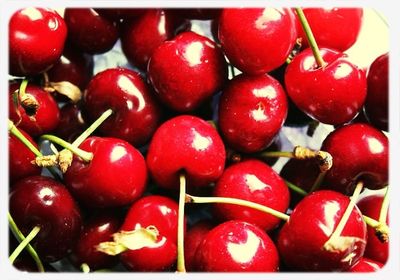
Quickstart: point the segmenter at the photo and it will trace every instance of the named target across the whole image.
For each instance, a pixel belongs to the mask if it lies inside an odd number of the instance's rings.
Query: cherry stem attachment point
[[[177,248],[177,272],[186,272],[185,264],[184,249],[184,216],[186,197],[186,176],[183,172],[179,175],[180,187],[179,201],[178,216],[178,225]]]

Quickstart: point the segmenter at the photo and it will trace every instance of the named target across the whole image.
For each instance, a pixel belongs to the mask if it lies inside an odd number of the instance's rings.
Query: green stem
[[[286,180],[285,181],[285,182],[290,189],[295,192],[303,196],[307,196],[308,193],[299,187],[290,182]]]
[[[373,228],[377,228],[380,224],[378,221],[365,215],[363,215],[363,218],[367,225]]]
[[[186,272],[185,264],[184,249],[184,212],[185,208],[186,186],[186,179],[185,174],[180,174],[179,178],[180,180],[180,189],[179,200],[178,221],[178,225],[177,248],[177,271],[180,272]]]
[[[26,238],[22,240],[22,241],[13,252],[10,256],[9,259],[10,263],[13,264],[15,260],[29,243],[34,239],[39,232],[40,231],[40,227],[39,226],[35,226],[31,231],[26,237]]]
[[[389,187],[387,187],[386,190],[382,203],[380,211],[379,220],[380,223],[385,224],[386,224],[387,217],[388,213],[389,203],[389,194],[388,196],[389,191]]]
[[[24,79],[21,83],[19,89],[19,96],[23,96],[26,92],[26,89],[28,84],[28,80],[26,79]]]
[[[323,181],[325,177],[326,173],[326,171],[324,172],[320,172],[314,183],[309,192],[310,193],[314,192],[315,191],[319,188]]]
[[[294,155],[292,151],[265,151],[259,154],[261,155],[259,156],[264,157],[279,157],[294,158]]]
[[[314,36],[306,18],[301,8],[295,8],[300,22],[305,33],[309,44],[311,49],[312,49],[313,54],[318,66],[323,67],[326,63],[323,59],[322,57]]]
[[[90,268],[88,264],[86,263],[82,263],[80,267],[83,273],[88,273],[90,272]]]

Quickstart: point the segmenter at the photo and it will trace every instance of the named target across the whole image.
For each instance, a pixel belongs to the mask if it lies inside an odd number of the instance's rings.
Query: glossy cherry
[[[11,83],[9,87],[9,118],[16,124],[18,128],[21,128],[33,137],[49,132],[56,128],[59,122],[59,109],[57,104],[52,95],[40,87],[31,83],[30,82],[26,88],[26,94],[30,94],[37,102],[38,106],[36,110],[26,110],[20,104],[16,107],[14,103],[13,96],[14,92],[19,90],[20,86],[20,82]]]
[[[221,175],[223,171],[225,163],[225,150],[223,141],[213,126],[200,118],[188,115],[180,115],[165,122],[158,128],[153,137],[150,144],[146,159],[151,176],[158,185],[164,188],[177,189],[179,186],[179,177],[180,173],[184,173],[186,177],[188,187],[204,187],[216,181]]]
[[[10,213],[19,228],[25,236],[36,226],[40,226],[40,231],[31,243],[37,250],[42,261],[49,262],[53,262],[66,257],[77,240],[81,231],[82,224],[80,211],[74,199],[64,185],[48,177],[38,176],[32,176],[21,180],[14,184],[9,198],[9,205]]]
[[[383,264],[373,260],[363,257],[356,263],[356,264],[349,269],[349,272],[362,272],[360,273],[369,272],[374,272],[378,271],[384,266]]]
[[[367,85],[365,72],[349,61],[344,53],[338,52],[332,49],[321,48],[320,53],[326,65],[319,67],[316,62],[311,49],[307,49],[296,55],[292,61],[287,67],[285,75],[285,87],[289,96],[298,108],[313,118],[325,124],[337,125],[349,122],[358,114],[362,107],[366,97],[366,91]]]
[[[268,165],[258,160],[248,160],[232,165],[226,169],[216,184],[214,191],[214,196],[221,197],[232,197],[254,202],[271,208],[280,212],[285,213],[289,205],[290,196],[288,188],[282,178]],[[233,220],[242,220],[254,224],[267,231],[274,229],[280,224],[281,220],[271,215],[247,207],[230,204],[217,203],[213,204],[214,216],[222,221]]]
[[[265,232],[255,225],[238,220],[232,220],[221,224],[212,229],[206,236],[202,242],[198,247],[196,253],[196,262],[198,270],[206,272],[273,272],[278,271],[279,259],[278,253],[274,244],[270,238]]]
[[[64,46],[67,34],[67,27],[62,17],[54,9],[43,8],[28,7],[16,11],[11,17],[9,23],[9,74],[16,76],[30,76],[38,74],[47,70],[59,59],[63,51]]]
[[[147,178],[147,170],[145,161],[141,153],[127,142],[120,139],[114,138],[88,137],[79,147],[81,149],[94,155],[90,162],[85,161],[76,155],[64,176],[64,182],[77,199],[87,206],[97,208],[124,206],[129,204],[141,197],[145,189]]]
[[[230,62],[237,68],[243,72],[251,75],[262,74],[274,70],[284,63],[295,44],[297,33],[295,26],[295,15],[290,9],[284,8],[280,9],[276,8],[224,8],[219,18],[218,37],[225,54]]]
[[[349,203],[349,198],[341,193],[327,190],[313,192],[299,202],[291,214],[289,219],[283,226],[279,234],[277,244],[279,252],[285,264],[289,269],[297,271],[343,271],[347,270],[361,258],[364,252],[367,235],[367,229],[361,213],[357,207],[353,209],[347,222],[341,234],[341,237],[354,237],[343,250],[329,251],[324,249],[324,245],[327,241],[337,226]]]
[[[260,151],[268,147],[273,141],[282,127],[288,112],[288,107],[286,95],[282,87],[277,80],[268,75],[250,76],[242,74],[233,78],[224,89],[219,101],[218,112],[218,124],[222,135],[228,146],[240,152],[251,153]]]
[[[94,9],[88,8],[65,8],[64,18],[68,29],[68,39],[71,43],[84,52],[92,54],[101,54],[111,50],[119,38],[118,29],[116,23],[98,14]]]
[[[385,53],[376,58],[370,66],[368,71],[367,80],[367,96],[364,109],[367,118],[371,124],[380,129],[387,131],[388,129],[388,111],[389,103],[388,105],[389,91],[389,54]]]
[[[179,34],[171,40],[165,42],[156,49],[150,59],[148,65],[148,77],[157,93],[157,95],[162,102],[172,109],[181,112],[187,112],[193,110],[209,99],[222,88],[227,79],[227,65],[223,54],[219,47],[211,40],[206,37],[197,34],[191,31],[187,31]]]
[[[57,127],[52,133],[65,140],[69,142],[73,141],[85,130],[87,126],[86,122],[82,118],[80,106],[78,104],[68,103],[61,107],[60,112],[60,119]]]
[[[129,142],[135,146],[140,146],[144,144],[149,140],[160,123],[161,117],[161,109],[152,94],[151,90],[140,75],[135,71],[125,68],[110,68],[96,74],[90,82],[84,94],[83,101],[83,116],[91,122],[95,121],[102,113],[109,109],[113,109],[113,114],[99,128],[99,132],[106,136],[119,138]]]
[[[352,193],[357,182],[362,181],[365,188],[374,190],[384,188],[388,183],[388,159],[389,153],[387,136],[377,129],[367,124],[356,123],[340,127],[331,132],[322,143],[321,150],[329,152],[333,158],[333,166],[326,174],[324,182],[325,186],[346,194]]]

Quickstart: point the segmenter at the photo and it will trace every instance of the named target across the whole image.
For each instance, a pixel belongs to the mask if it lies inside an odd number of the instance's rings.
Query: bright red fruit
[[[362,257],[354,266],[349,269],[349,272],[362,272],[360,273],[367,272],[374,272],[378,271],[384,266],[383,264],[364,257]]]
[[[76,104],[71,103],[67,103],[61,107],[60,112],[60,118],[59,123],[55,130],[51,133],[71,143],[83,133],[87,126],[84,120],[83,120],[80,107]]]

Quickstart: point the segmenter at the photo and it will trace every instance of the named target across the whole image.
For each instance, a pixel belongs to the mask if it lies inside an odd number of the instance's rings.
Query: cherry
[[[60,112],[60,118],[59,123],[55,130],[52,133],[57,136],[70,142],[74,140],[84,131],[87,126],[81,115],[81,110],[79,105],[71,103],[68,103],[61,107]]]
[[[64,185],[48,177],[38,176],[30,176],[19,181],[12,186],[9,201],[10,212],[20,230],[25,236],[36,226],[40,227],[39,233],[31,243],[37,250],[42,260],[48,262],[53,262],[64,258],[70,251],[80,234],[82,221],[80,211],[75,201]]]
[[[27,85],[24,95],[32,97],[35,103],[35,107],[31,108],[22,104],[22,93],[19,93],[19,105],[15,107],[14,100],[14,93],[20,89],[21,82],[12,82],[9,86],[9,116],[11,120],[33,137],[35,137],[47,132],[51,131],[57,127],[59,120],[59,109],[57,104],[53,97],[50,94],[40,87],[31,83]]]
[[[332,49],[320,48],[320,54],[326,65],[318,66],[311,49],[307,49],[296,55],[292,61],[287,67],[285,75],[285,87],[289,96],[298,108],[313,118],[325,124],[338,125],[351,121],[359,112],[362,108],[366,95],[366,77],[364,71],[360,69],[349,61],[346,55]]]
[[[361,213],[357,207],[353,208],[349,218],[340,236],[343,247],[339,249],[331,251],[324,248],[325,244],[337,226],[349,203],[349,198],[341,193],[328,190],[324,190],[314,192],[307,196],[296,205],[289,219],[283,226],[279,234],[277,244],[281,257],[288,268],[297,271],[342,271],[347,270],[361,258],[364,252],[367,235],[367,229]]]
[[[324,185],[330,188],[349,195],[353,192],[356,182],[361,181],[364,183],[364,187],[373,190],[380,189],[386,186],[388,182],[388,140],[387,136],[377,129],[367,124],[355,123],[340,127],[331,132],[322,143],[321,150],[328,152],[333,158],[333,166],[325,175]]]
[[[364,257],[362,257],[356,264],[349,269],[349,272],[374,272],[378,271],[384,266],[383,264]]]
[[[232,220],[221,224],[212,229],[205,237],[202,242],[198,247],[196,251],[196,259],[197,267],[200,271],[213,272],[274,272],[278,270],[279,258],[277,250],[274,244],[268,235],[262,230],[255,225],[238,220]]]
[[[315,39],[321,47],[331,48],[342,52],[350,48],[356,41],[360,32],[363,21],[363,8],[342,8],[334,7],[332,8],[304,8],[303,11],[312,30]],[[299,33],[299,38],[301,38],[301,43],[304,48],[308,47],[308,42],[298,20],[297,22]],[[347,28],[344,33],[343,27]]]
[[[96,74],[91,80],[83,97],[83,116],[90,121],[94,121],[105,111],[111,108],[114,114],[100,126],[99,131],[104,135],[119,138],[129,142],[135,146],[140,146],[146,143],[151,137],[161,121],[161,110],[157,102],[152,95],[151,90],[140,75],[136,72],[125,68],[110,68]]]
[[[179,177],[183,172],[188,182],[188,186],[193,188],[198,187],[204,187],[216,181],[221,175],[223,171],[225,163],[225,150],[223,142],[216,130],[208,123],[200,118],[188,115],[180,115],[165,122],[157,129],[150,143],[146,159],[149,170],[152,177],[159,186],[164,188],[175,189],[179,187]]]
[[[228,146],[240,152],[248,153],[257,152],[266,148],[272,143],[282,127],[288,112],[287,101],[286,95],[281,85],[275,79],[268,75],[256,76],[250,76],[242,74],[233,78],[223,90],[218,107],[218,122],[221,133]]]
[[[11,17],[9,23],[9,74],[16,76],[29,76],[38,74],[47,70],[59,59],[62,53],[67,34],[67,27],[62,17],[54,10],[46,8],[38,8],[31,7],[18,10]]]
[[[129,20],[135,18],[139,18],[148,10],[137,8],[94,8],[94,10],[102,16],[110,20],[115,21],[120,21]]]
[[[211,40],[206,37],[197,34],[191,31],[187,31],[179,34],[171,40],[166,41],[155,50],[148,63],[148,77],[156,92],[158,97],[166,105],[175,111],[184,112],[191,111],[198,107],[222,88],[227,79],[227,65],[222,52],[218,46]]]
[[[385,53],[376,58],[370,66],[367,77],[367,96],[364,109],[365,111],[366,117],[369,121],[372,124],[379,129],[387,131],[388,129],[388,113],[389,77],[388,73],[389,63],[389,57],[388,53]]]
[[[10,183],[12,184],[19,180],[29,176],[40,175],[42,169],[31,163],[36,158],[35,154],[20,141],[15,135],[9,134],[8,138],[9,152],[9,175]],[[34,141],[27,133],[20,129],[20,131],[28,140],[32,145],[38,149],[38,145]]]
[[[141,153],[127,142],[120,139],[114,138],[88,137],[79,147],[80,149],[90,153],[91,158],[85,159],[75,155],[71,165],[64,175],[64,182],[77,199],[87,206],[97,208],[124,206],[129,204],[141,197],[145,189],[147,178],[147,171],[145,161]]]
[[[64,18],[68,29],[68,39],[71,43],[84,52],[91,54],[102,54],[112,49],[119,37],[118,31],[116,23],[98,14],[94,9],[88,8],[65,8]]]
[[[186,19],[195,20],[211,20],[217,18],[220,14],[222,10],[223,9],[217,8],[181,8],[177,9],[173,9],[173,12],[182,17]]]
[[[224,8],[219,18],[218,37],[225,54],[230,62],[237,68],[243,72],[251,75],[262,74],[274,70],[284,63],[294,46],[297,34],[295,26],[295,17],[293,12],[289,9],[285,8],[281,9],[271,8]]]
[[[261,204],[281,212],[286,212],[289,204],[289,191],[283,179],[270,167],[261,161],[252,159],[254,160],[248,160],[232,165],[226,169],[216,184],[214,191],[214,196],[221,197],[232,197],[250,201]],[[263,229],[268,231],[277,227],[281,220],[278,218],[260,211],[241,206],[230,204],[217,203],[213,205],[215,213],[214,216],[223,221],[232,220],[242,220],[256,225]]]
[[[388,261],[389,242],[381,242],[376,235],[376,231],[373,227],[368,227],[368,234],[367,243],[365,251],[364,256],[370,259],[378,262],[384,264]],[[383,195],[375,194],[366,196],[357,202],[357,206],[363,214],[373,219],[379,220],[380,213],[383,200]],[[386,219],[386,224],[390,223],[388,215]]]

